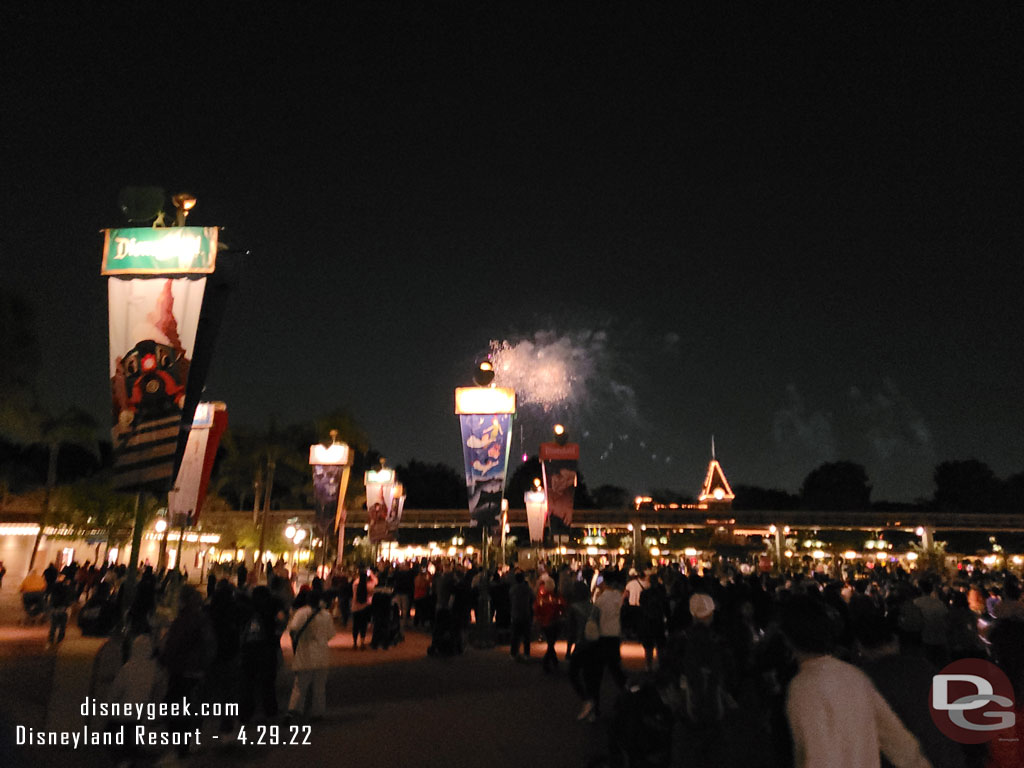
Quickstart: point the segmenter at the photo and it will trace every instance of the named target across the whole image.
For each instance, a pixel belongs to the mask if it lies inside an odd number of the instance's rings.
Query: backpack
[[[290,636],[293,652],[297,652],[298,648],[299,642],[305,631],[307,629],[319,612],[319,608],[315,608],[311,613],[309,617],[298,631],[294,630],[290,632]]]
[[[597,642],[600,638],[600,622],[599,624],[600,611],[596,606],[592,606],[584,627],[584,640],[588,643],[592,643]]]
[[[243,629],[241,635],[241,645],[248,646],[259,644],[263,642],[266,636],[262,621],[258,614],[254,614],[246,624]]]

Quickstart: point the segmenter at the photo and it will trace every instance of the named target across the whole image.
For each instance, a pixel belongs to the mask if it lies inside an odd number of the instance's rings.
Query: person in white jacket
[[[897,768],[931,768],[917,740],[902,723],[865,673],[831,655],[832,633],[829,613],[823,601],[807,595],[792,596],[781,608],[781,628],[799,664],[799,672],[791,682],[787,691],[786,711],[793,739],[795,768],[880,768],[880,752]]]
[[[295,677],[288,708],[289,715],[302,715],[309,690],[312,689],[311,718],[322,718],[326,711],[326,686],[328,663],[328,643],[335,633],[334,621],[324,606],[320,592],[301,593],[296,599],[297,607],[288,625],[288,631],[293,640],[293,658],[292,667]]]

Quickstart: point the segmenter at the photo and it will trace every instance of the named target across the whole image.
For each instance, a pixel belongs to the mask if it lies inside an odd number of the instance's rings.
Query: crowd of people
[[[751,763],[784,766],[912,766],[1009,768],[1024,765],[1023,728],[981,745],[960,744],[943,735],[929,713],[932,677],[950,662],[968,658],[993,660],[1006,674],[1014,688],[1018,717],[1024,712],[1024,604],[1016,575],[988,572],[979,563],[951,579],[911,573],[897,567],[854,567],[841,574],[802,572],[778,576],[726,568],[707,573],[673,563],[645,571],[557,567],[536,577],[534,612],[549,644],[554,633],[543,618],[550,591],[567,606],[563,623],[570,681],[582,700],[581,721],[598,717],[604,671],[619,691],[609,717],[612,752],[628,757],[628,765],[726,765]],[[620,664],[620,642],[626,636],[638,639],[644,650],[646,674],[626,678]],[[515,629],[510,652],[517,654]]]
[[[579,720],[608,724],[612,755],[628,756],[628,765],[723,765],[741,763],[740,746],[756,744],[758,764],[786,766],[917,766],[995,768],[1024,765],[1022,742],[1004,739],[974,746],[957,744],[941,734],[928,712],[932,676],[951,661],[967,658],[991,659],[1008,674],[1019,704],[1024,704],[1024,606],[1017,577],[977,567],[948,578],[907,572],[897,566],[853,567],[842,573],[762,573],[723,565],[707,571],[675,562],[645,569],[548,562],[529,572],[505,566],[487,570],[467,561],[440,559],[337,569],[298,588],[283,562],[261,574],[238,564],[219,566],[208,576],[205,597],[173,570],[159,574],[147,566],[129,591],[123,566],[50,566],[21,585],[26,605],[41,594],[51,613],[50,643],[62,641],[69,607],[78,604],[79,625],[99,635],[113,631],[120,669],[112,685],[127,700],[186,697],[239,702],[239,721],[279,718],[277,683],[283,662],[282,637],[291,651],[292,683],[284,717],[324,716],[330,640],[350,634],[353,649],[387,649],[413,628],[430,633],[430,655],[456,655],[465,651],[474,623],[508,646],[510,658],[523,663],[541,640],[543,673],[556,674],[564,662],[566,678],[580,698]],[[644,672],[628,676],[622,668],[622,640],[637,640],[644,651]],[[225,715],[218,725],[227,742],[239,722]]]

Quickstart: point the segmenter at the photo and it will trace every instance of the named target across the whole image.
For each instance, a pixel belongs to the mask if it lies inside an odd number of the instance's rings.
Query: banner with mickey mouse
[[[121,489],[167,491],[184,445],[182,426],[191,424],[193,413],[186,413],[188,394],[194,411],[206,366],[192,366],[207,280],[214,270],[217,247],[217,228],[209,227],[140,228],[106,229],[102,274],[108,275],[109,325],[109,370],[111,390],[114,486]]]

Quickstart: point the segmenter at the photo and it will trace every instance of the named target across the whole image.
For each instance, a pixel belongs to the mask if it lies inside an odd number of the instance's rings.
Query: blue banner
[[[471,526],[494,526],[499,523],[511,441],[512,414],[462,414],[460,417]]]

